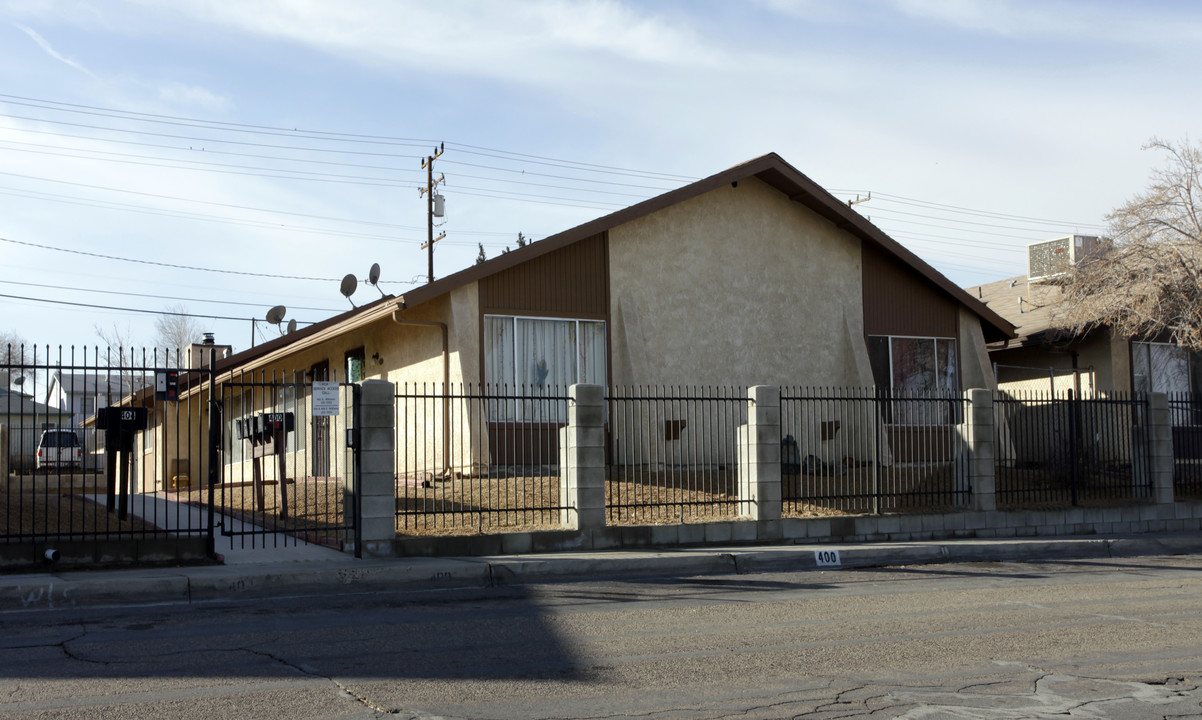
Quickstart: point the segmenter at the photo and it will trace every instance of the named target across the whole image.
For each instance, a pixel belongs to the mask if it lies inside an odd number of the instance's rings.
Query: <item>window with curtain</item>
[[[1202,424],[1202,409],[1198,409],[1200,404],[1186,394],[1202,392],[1202,357],[1175,344],[1165,343],[1131,342],[1133,389],[1137,392],[1161,392],[1169,395],[1172,425],[1178,426]]]
[[[565,396],[569,386],[576,383],[606,384],[606,337],[604,321],[490,315],[485,317],[485,379],[491,393],[521,396],[535,399],[493,401],[490,405],[490,420],[527,422],[532,421],[563,422],[561,403],[541,401],[536,398]]]
[[[959,390],[956,339],[885,336],[869,336],[870,363],[878,390],[887,389],[891,402],[887,403],[885,415],[886,422],[905,425],[938,425],[960,423],[960,404],[956,401]]]

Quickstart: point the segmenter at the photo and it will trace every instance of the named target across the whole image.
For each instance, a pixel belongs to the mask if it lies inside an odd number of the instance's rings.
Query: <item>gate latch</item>
[[[358,444],[359,434],[357,428],[346,428],[346,447],[352,449],[358,449]]]

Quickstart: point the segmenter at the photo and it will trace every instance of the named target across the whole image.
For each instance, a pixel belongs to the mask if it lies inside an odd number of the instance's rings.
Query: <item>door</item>
[[[330,430],[328,417],[312,417],[312,467],[311,472],[314,477],[328,477],[330,473],[330,445],[329,440]],[[329,381],[329,361],[321,361],[310,368],[310,381]]]

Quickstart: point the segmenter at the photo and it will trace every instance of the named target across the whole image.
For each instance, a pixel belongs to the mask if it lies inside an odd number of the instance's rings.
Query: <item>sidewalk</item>
[[[33,611],[116,605],[185,604],[262,597],[312,595],[335,592],[395,591],[507,585],[586,579],[641,577],[677,577],[781,571],[825,571],[841,569],[967,562],[1021,562],[1202,553],[1202,537],[1197,533],[884,543],[741,546],[455,558],[398,558],[357,560],[351,555],[312,545],[228,549],[218,546],[227,561],[225,565],[166,568],[57,572],[0,576],[0,612]]]

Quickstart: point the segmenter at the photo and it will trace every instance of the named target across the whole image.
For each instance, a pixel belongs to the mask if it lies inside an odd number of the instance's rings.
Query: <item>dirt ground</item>
[[[28,540],[47,535],[67,540],[71,534],[89,535],[106,534],[122,537],[130,537],[154,531],[155,527],[132,517],[126,521],[119,520],[115,513],[110,513],[103,507],[75,492],[64,493],[46,488],[44,481],[36,492],[21,492],[20,488],[32,486],[13,475],[9,480],[6,492],[0,492],[0,535],[18,536],[14,539]]]
[[[397,488],[397,533],[403,536],[446,535],[559,529],[559,478],[542,474],[496,478],[473,477],[423,483],[400,483]],[[702,471],[632,471],[607,480],[608,523],[615,525],[691,523],[730,520],[738,515],[733,472],[722,468]],[[342,480],[335,478],[305,478],[287,483],[288,502],[285,514],[278,484],[270,483],[264,486],[264,509],[259,510],[251,484],[219,485],[214,492],[216,503],[265,526],[337,540],[341,538],[346,501]],[[23,483],[12,477],[6,493],[0,493],[0,534],[138,533],[154,528],[137,521],[123,522],[85,498],[48,491],[43,481],[39,492],[20,492]],[[828,517],[872,512],[871,495],[875,480],[861,467],[826,476],[786,475],[783,479],[785,517]],[[879,512],[919,512],[951,509],[952,470],[944,466],[891,472],[880,484],[883,491],[898,493],[896,497],[881,500]],[[1022,481],[1024,489],[1037,490],[1028,500],[1007,507],[1068,507],[1068,496],[1062,484],[1027,474],[1020,476],[1001,471],[998,478],[999,490]],[[171,494],[174,498],[200,505],[207,503],[208,493],[200,488]],[[1131,500],[1088,497],[1082,492],[1081,504],[1107,504]]]

